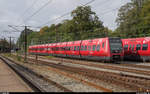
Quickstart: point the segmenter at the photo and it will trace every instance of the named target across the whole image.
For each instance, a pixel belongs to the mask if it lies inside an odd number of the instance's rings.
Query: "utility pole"
[[[25,28],[24,31],[24,61],[26,64],[27,60],[27,29],[28,31],[27,27],[32,27],[30,26],[25,26],[27,25],[23,26],[19,26],[7,25],[10,27],[13,29],[14,29],[19,32],[21,31],[14,27],[24,27]]]
[[[10,46],[9,44],[10,48],[10,56],[11,54],[11,46],[12,48],[11,43],[11,37],[9,37],[10,39]]]
[[[25,44],[24,47],[25,45],[24,49],[25,53],[23,54],[25,55],[24,58],[24,62],[27,63],[27,26],[25,26],[25,31],[23,32],[25,32],[24,36],[25,42]]]

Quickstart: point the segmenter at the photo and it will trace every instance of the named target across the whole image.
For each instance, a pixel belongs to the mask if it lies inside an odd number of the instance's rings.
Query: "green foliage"
[[[97,38],[111,36],[112,31],[107,28],[103,26],[103,24],[99,19],[95,12],[92,11],[90,6],[80,6],[73,10],[71,14],[72,18],[73,19],[67,20],[65,20],[58,24],[57,25],[53,24],[52,25],[48,27],[49,26],[45,26],[39,30],[41,31],[39,32],[31,32],[28,36],[28,45],[34,44],[38,44],[60,42],[71,41],[87,39]],[[23,38],[20,38],[23,37],[23,32],[20,37],[19,41],[22,43],[23,43]]]
[[[118,23],[118,27],[115,31],[114,34],[116,34],[116,36],[119,36],[123,38],[134,37],[136,37],[149,36],[150,32],[150,26],[149,28],[150,22],[149,23],[150,17],[150,1],[148,0],[133,0],[129,3],[128,3],[120,8],[119,10],[118,17],[116,21]]]
[[[17,60],[20,61],[21,61],[21,56],[17,56]]]
[[[10,50],[10,45],[8,41],[5,39],[0,39],[0,52],[4,52],[8,51],[9,48]]]
[[[23,50],[24,46],[25,36],[24,38],[25,31],[23,30],[20,35],[19,39],[17,41],[17,45],[21,46],[19,47],[22,48]],[[33,35],[34,37],[34,32],[32,30],[28,29],[27,28],[27,33],[28,39],[27,37],[28,42],[27,46],[28,45],[31,43],[31,39],[30,39]]]
[[[103,22],[99,20],[99,19],[95,12],[91,10],[91,7],[89,6],[80,6],[71,12],[72,19],[68,20],[65,20],[58,24],[53,24],[50,26],[44,26],[44,27],[40,29],[40,32],[36,32],[28,31],[28,45],[35,44],[49,43],[60,42],[71,41],[88,39],[106,37],[122,37],[120,38],[136,37],[149,36],[150,34],[150,1],[148,0],[130,0],[132,1],[122,6],[119,10],[118,17],[116,20],[116,21],[118,24],[118,26],[114,32],[113,30],[113,32],[106,27],[103,26]],[[23,46],[24,40],[24,32],[22,32],[19,39],[17,43],[18,43]]]

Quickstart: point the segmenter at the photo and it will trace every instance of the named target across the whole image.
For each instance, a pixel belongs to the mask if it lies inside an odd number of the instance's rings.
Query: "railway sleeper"
[[[80,70],[80,72],[76,72],[80,74],[89,75],[89,73],[88,72],[82,73],[83,72],[83,70]],[[113,81],[114,79],[118,79],[117,77],[113,77]],[[67,70],[65,69],[66,71],[70,71],[69,67]],[[93,78],[96,78],[94,75]],[[73,71],[74,74],[75,70]],[[57,68],[57,66],[54,67]],[[64,69],[64,68],[61,68],[61,69]],[[120,80],[121,78],[119,78]],[[125,83],[125,81],[123,81]],[[132,85],[131,85],[132,88]],[[91,76],[91,75],[90,75]],[[102,76],[102,75],[101,75]],[[107,76],[106,76],[107,77]],[[109,77],[109,76],[108,76]],[[107,78],[108,79],[108,78]]]

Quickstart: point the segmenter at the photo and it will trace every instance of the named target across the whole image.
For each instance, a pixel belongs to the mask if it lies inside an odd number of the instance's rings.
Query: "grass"
[[[4,56],[13,58],[18,61],[21,61],[22,59],[22,57],[21,56],[8,53],[3,54]],[[18,53],[17,52],[17,54],[18,54]]]
[[[47,58],[54,58],[54,56],[44,56]]]

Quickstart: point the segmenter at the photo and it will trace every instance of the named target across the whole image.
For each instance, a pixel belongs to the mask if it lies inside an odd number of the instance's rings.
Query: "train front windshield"
[[[112,53],[121,53],[122,51],[122,42],[120,38],[111,38],[109,39],[110,49]]]

